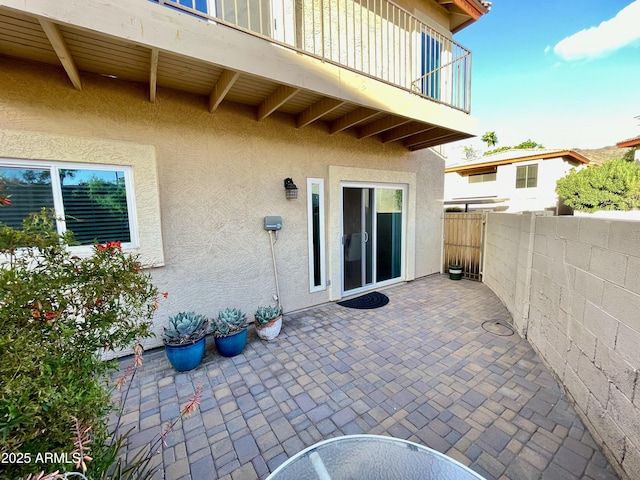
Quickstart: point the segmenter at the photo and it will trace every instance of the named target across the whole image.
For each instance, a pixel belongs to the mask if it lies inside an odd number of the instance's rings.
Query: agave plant
[[[163,338],[165,345],[177,345],[190,343],[194,343],[201,339],[207,332],[209,325],[209,321],[202,315],[191,312],[181,312],[170,318],[168,327],[164,327]]]
[[[282,309],[278,306],[269,306],[265,307],[258,307],[255,313],[255,322],[257,326],[262,327],[268,325],[271,321],[277,317],[282,314]]]
[[[224,337],[241,331],[247,328],[247,320],[246,315],[240,309],[232,308],[227,308],[224,310],[219,312],[218,316],[214,321],[212,325],[212,333],[217,337]]]

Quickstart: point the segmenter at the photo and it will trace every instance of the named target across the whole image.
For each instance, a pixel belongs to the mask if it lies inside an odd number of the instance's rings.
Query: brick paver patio
[[[134,379],[125,406],[122,431],[134,428],[130,436],[130,455],[151,441],[168,421],[175,418],[201,381],[204,388],[199,412],[176,423],[155,463],[161,466],[153,478],[172,480],[195,479],[262,479],[293,454],[321,440],[347,434],[380,434],[409,440],[445,453],[489,479],[618,479],[547,368],[527,342],[510,333],[502,324],[511,320],[506,309],[483,283],[468,281],[450,281],[447,276],[435,275],[383,290],[391,299],[387,306],[373,310],[356,310],[329,304],[285,316],[284,328],[276,341],[263,342],[250,327],[248,344],[243,354],[233,358],[219,357],[211,340],[203,363],[190,373],[178,373],[171,368],[162,349],[145,353],[145,364]],[[131,362],[125,358],[123,368]]]

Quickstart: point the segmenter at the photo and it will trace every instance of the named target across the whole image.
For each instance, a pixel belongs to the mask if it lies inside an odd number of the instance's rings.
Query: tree
[[[628,150],[627,151],[622,158],[626,161],[629,162],[635,162],[635,153],[637,149],[637,147],[633,147]]]
[[[514,147],[508,146],[503,146],[495,149],[486,151],[483,155],[484,156],[500,152],[512,149]]]
[[[640,166],[622,159],[607,161],[602,166],[585,169],[578,171],[574,169],[566,176],[557,182],[556,192],[563,198],[566,205],[580,211],[591,212],[602,210],[629,210],[640,207]]]
[[[496,133],[493,131],[487,131],[481,138],[483,142],[487,143],[487,147],[489,147],[489,148],[494,146],[498,143],[498,139]]]
[[[515,149],[540,149],[545,147],[543,145],[531,140],[532,139],[528,139],[513,147]]]
[[[116,181],[108,181],[94,176],[90,181],[81,183],[81,194],[88,195],[91,201],[107,209],[114,215],[121,217],[126,216],[127,209],[126,190],[124,179],[119,179]]]
[[[488,155],[512,149],[540,149],[544,148],[544,146],[530,139],[528,139],[515,146],[505,146],[496,148],[492,150],[487,151],[482,155]],[[489,133],[494,133],[492,132],[487,132],[486,136]],[[484,141],[484,135],[483,138]]]

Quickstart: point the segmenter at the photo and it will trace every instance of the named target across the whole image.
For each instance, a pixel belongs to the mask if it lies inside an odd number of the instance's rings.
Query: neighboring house
[[[0,210],[0,220],[17,225],[26,213],[41,206],[55,206],[60,216],[58,229],[73,228],[83,246],[73,247],[79,254],[88,251],[93,241],[121,240],[127,251],[140,253],[161,290],[170,292],[157,317],[158,332],[169,314],[191,309],[213,317],[223,307],[240,307],[251,315],[257,306],[273,303],[276,286],[270,236],[264,228],[264,216],[281,216],[282,227],[273,246],[282,304],[287,312],[439,271],[443,159],[428,148],[476,135],[477,122],[470,115],[471,52],[452,40],[452,34],[486,14],[489,4],[475,0],[330,1],[296,0],[181,1],[157,0],[3,0],[0,11],[0,178],[14,205]],[[292,178],[300,194],[290,199],[285,196],[285,178]]]
[[[590,163],[587,158],[572,150],[550,149],[513,149],[485,156],[475,160],[445,167],[445,206],[459,206],[469,210],[480,209],[489,209],[514,213],[525,211],[551,211],[557,214],[569,213],[559,200],[555,190],[557,180],[567,175],[572,168],[580,169]]]
[[[635,148],[634,156],[636,163],[640,163],[640,136],[621,141],[615,144],[619,148]]]

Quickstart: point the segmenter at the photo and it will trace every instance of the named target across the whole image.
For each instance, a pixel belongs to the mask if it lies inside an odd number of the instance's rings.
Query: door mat
[[[381,293],[377,292],[371,292],[364,295],[351,299],[343,301],[337,302],[339,306],[340,305],[348,308],[363,309],[373,309],[381,307],[385,305],[389,302],[389,298],[385,295]]]

